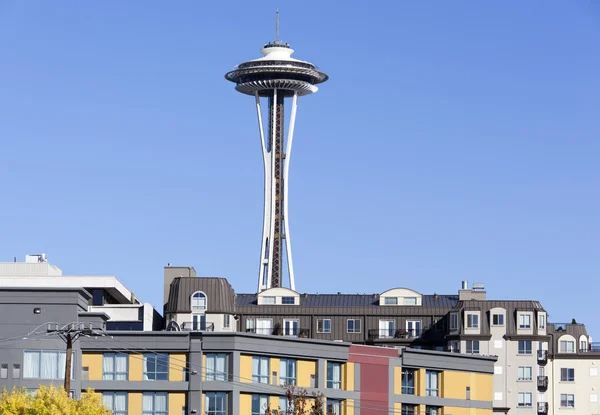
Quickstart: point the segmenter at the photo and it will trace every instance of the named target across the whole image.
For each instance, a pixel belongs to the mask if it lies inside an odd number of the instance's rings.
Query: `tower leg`
[[[291,114],[288,132],[287,143],[285,155],[285,164],[283,178],[284,189],[283,194],[283,211],[284,227],[287,259],[288,271],[289,275],[290,289],[295,291],[295,284],[292,258],[291,243],[289,227],[289,219],[288,210],[289,200],[288,196],[289,184],[289,170],[292,146],[296,115],[298,94],[294,93],[292,100]]]

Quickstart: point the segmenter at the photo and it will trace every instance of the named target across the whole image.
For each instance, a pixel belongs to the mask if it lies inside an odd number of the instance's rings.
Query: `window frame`
[[[231,328],[231,315],[229,314],[224,314],[223,317],[223,328]]]
[[[532,318],[531,314],[527,313],[520,313],[519,316],[519,324],[518,328],[521,329],[526,330],[531,329],[531,322]]]
[[[465,349],[466,354],[473,355],[480,355],[480,341],[478,340],[466,340]],[[472,346],[477,345],[476,351],[474,350],[476,349]],[[469,344],[471,347],[469,349]],[[471,349],[470,353],[469,350],[470,349]]]
[[[327,368],[326,387],[329,389],[342,389],[342,362],[327,361]],[[333,378],[336,376],[333,376],[335,372],[334,369],[335,367],[339,367],[338,374],[340,376],[336,379]]]
[[[560,369],[560,382],[566,382],[570,383],[575,382],[575,368],[570,368],[566,367]]]
[[[479,314],[477,313],[467,313],[466,316],[466,328],[469,329],[478,329],[480,328],[479,319]]]
[[[559,353],[575,353],[575,341],[571,340],[560,340],[559,343]],[[569,352],[568,347],[562,347],[568,345],[572,345],[572,348]]]
[[[426,370],[426,396],[437,397],[439,396],[440,376],[440,372],[432,370]],[[431,384],[431,379],[435,378],[435,389]]]
[[[562,394],[561,392],[560,397],[560,407],[563,408],[575,408],[574,400],[575,400],[574,394],[567,394],[569,393]],[[573,403],[570,406],[569,403]],[[562,404],[565,403],[565,405]]]
[[[208,305],[207,297],[206,293],[202,291],[195,291],[190,297],[190,309],[192,313],[203,313],[207,311],[207,303]],[[197,294],[201,294],[203,296],[204,302],[204,307],[200,306],[195,306],[194,303],[194,298],[195,300]],[[199,297],[197,298],[201,298],[203,297]]]
[[[153,391],[149,392],[145,390],[142,394],[142,415],[168,415],[169,411],[169,396],[168,392],[163,392]],[[156,396],[165,396],[166,406],[165,411],[160,411],[156,410]],[[143,404],[144,396],[152,396],[152,411],[144,411]]]
[[[204,392],[205,396],[204,409],[205,415],[226,415],[228,407],[227,392]],[[210,410],[210,400],[211,398],[215,399],[215,407],[216,405],[216,400],[218,397],[223,405],[223,409],[218,409]]]
[[[205,367],[205,381],[227,381],[228,371],[228,353],[205,353],[206,364]],[[222,372],[216,370],[218,361],[222,359],[224,362],[224,371]],[[209,371],[209,360],[215,361],[211,365],[213,369]]]
[[[282,296],[281,299],[281,304],[284,305],[295,305],[295,297],[293,296]],[[291,302],[289,302],[290,300],[291,298]]]
[[[252,394],[251,397],[251,415],[264,415],[266,409],[269,405],[269,395],[259,394]],[[255,409],[255,401],[258,401],[258,405],[259,407],[257,412]],[[264,398],[264,408],[262,402]]]
[[[170,357],[168,353],[143,353],[143,377],[144,381],[168,381],[169,379]],[[158,371],[159,362],[159,358],[163,358],[166,357],[166,363],[161,361],[161,365],[166,366],[166,371]],[[148,361],[151,356],[154,360],[154,371],[148,371],[148,367],[149,363]],[[149,378],[148,374],[154,374],[154,379]],[[163,375],[166,375],[166,378],[162,378],[162,374]],[[160,373],[161,377],[159,378]]]
[[[531,355],[532,353],[532,341],[530,340],[518,340],[518,355]],[[529,344],[529,348],[525,347]]]
[[[418,304],[418,298],[414,296],[410,296],[406,297],[403,297],[403,305],[410,306],[417,306]],[[406,301],[410,298],[410,302]]]
[[[533,405],[533,396],[532,392],[518,392],[518,396],[517,407],[521,408],[524,407],[532,407]],[[530,397],[527,401],[526,397]],[[523,399],[520,398],[523,397]]]
[[[546,327],[546,314],[542,313],[541,312],[538,316],[538,328],[541,329],[545,329]]]
[[[102,380],[128,380],[129,368],[129,358],[128,354],[115,352],[109,352],[107,353],[103,353],[102,376]],[[117,372],[117,357],[121,357],[125,359],[125,372]],[[111,358],[113,362],[112,363],[113,371],[106,373],[104,370],[104,360],[107,358]],[[124,378],[119,378],[119,376],[123,376],[124,374]]]
[[[502,313],[495,313],[493,314],[492,315],[492,326],[497,327],[502,327],[505,325],[504,320],[504,314]],[[495,321],[496,319],[497,321],[497,322]],[[497,320],[496,318],[497,316]]]
[[[358,334],[356,333],[361,333],[362,328],[361,319],[347,319],[347,328],[346,332],[349,333]],[[350,329],[350,323],[351,321],[353,326],[352,329],[351,331]],[[356,329],[356,324],[358,321],[358,329]]]
[[[66,351],[42,349],[38,350],[26,349],[23,352],[23,369],[21,374],[22,379],[58,380],[64,380],[64,376],[66,361]],[[42,377],[42,354],[51,354],[55,355],[56,359],[57,372],[56,373],[57,377]],[[37,376],[27,376],[26,354],[37,355]],[[74,351],[72,354],[71,379],[74,379],[74,368],[76,367],[75,360],[76,355]],[[65,366],[61,364],[61,356],[63,356]]]
[[[404,366],[401,370],[401,393],[407,395],[415,395],[416,374],[416,370],[411,368],[404,368]]]
[[[398,297],[391,297],[385,296],[384,299],[384,304],[382,305],[399,305]]]
[[[128,402],[129,404],[128,395],[129,395],[127,391],[102,391],[101,393],[102,397],[102,401],[103,405],[110,410],[112,415],[128,415]],[[120,411],[114,409],[114,404],[116,396],[125,397],[125,411]],[[104,400],[105,395],[110,395],[112,398],[112,404],[110,408],[104,401]]]
[[[532,366],[519,366],[518,369],[517,380],[520,381],[532,381],[533,379],[533,370]],[[527,368],[529,372],[529,377],[525,376],[527,375]]]
[[[280,358],[279,381],[279,385],[282,386],[288,386],[286,385],[295,386],[297,383],[297,375],[298,363],[297,359],[287,358]],[[289,369],[291,366],[293,369],[293,376],[289,376]],[[283,376],[284,371],[283,368],[285,364],[285,370],[286,376]]]
[[[252,356],[252,382],[255,383],[269,384],[270,370],[270,358],[267,356]],[[264,366],[260,363],[265,360],[267,363],[266,373],[264,374],[262,373],[262,369],[260,369]],[[257,368],[259,373],[254,373],[254,362],[256,359],[258,361]]]
[[[261,304],[266,305],[275,305],[276,303],[276,297],[274,296],[263,296],[262,299]],[[265,300],[269,299],[268,300],[268,301]]]
[[[458,314],[457,312],[451,312],[450,315],[450,324],[449,324],[451,332],[459,329]]]
[[[328,398],[326,400],[326,414],[341,415],[342,415],[342,402],[340,399]]]
[[[320,334],[327,334],[331,333],[331,320],[330,318],[327,318],[323,319],[317,319],[317,333]],[[329,328],[330,329],[326,330],[326,321],[330,322],[329,323]],[[321,324],[321,328],[319,328],[319,324]]]

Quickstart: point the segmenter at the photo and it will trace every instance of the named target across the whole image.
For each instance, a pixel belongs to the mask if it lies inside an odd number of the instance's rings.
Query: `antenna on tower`
[[[276,28],[275,39],[275,43],[278,44],[280,43],[279,26],[279,13],[277,8],[276,13]]]

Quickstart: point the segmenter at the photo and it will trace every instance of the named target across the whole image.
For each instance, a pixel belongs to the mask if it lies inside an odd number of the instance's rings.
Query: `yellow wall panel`
[[[394,403],[394,413],[397,414],[401,414],[402,404],[400,403]]]
[[[342,415],[354,415],[354,400],[352,399],[346,399],[346,400],[342,402]]]
[[[471,399],[478,400],[489,401],[493,401],[493,375],[489,374],[473,374],[475,388],[471,387],[471,392],[472,394]]]
[[[313,361],[298,360],[297,373],[297,386],[305,388],[311,387],[311,375],[316,375],[317,362]]]
[[[103,354],[82,354],[82,367],[89,367],[88,378],[90,380],[102,380],[103,374]]]
[[[279,411],[279,397],[277,396],[270,396],[269,399],[269,404],[271,411]]]
[[[425,396],[426,394],[426,369],[418,369],[416,372],[416,378],[415,383],[416,387],[416,391],[415,391],[417,396]]]
[[[182,415],[182,409],[186,406],[185,399],[186,393],[169,393],[168,398],[168,415]]]
[[[442,397],[446,398],[461,399],[466,399],[466,387],[470,387],[470,400],[492,401],[493,395],[493,379],[491,374],[483,374],[463,372],[453,371],[444,371],[442,377]]]
[[[394,366],[394,393],[397,394],[401,394],[401,387],[402,383],[401,380],[402,368],[398,366]]]
[[[243,382],[250,383],[252,380],[252,356],[242,355],[240,358],[240,381]]]
[[[251,415],[252,403],[251,395],[247,394],[240,394],[240,401],[239,405],[240,411],[240,415]]]
[[[344,375],[343,379],[343,383],[342,387],[344,390],[348,390],[353,391],[354,389],[354,363],[352,362],[348,362],[344,364],[343,365],[344,370],[343,375]]]
[[[129,354],[129,381],[139,381],[143,380],[143,354]]]
[[[279,384],[279,378],[281,374],[280,371],[280,359],[278,358],[270,358],[269,367],[270,371],[269,375],[269,379],[268,381],[270,385],[272,382],[272,372],[277,372],[277,377],[274,384],[277,385]]]
[[[138,392],[134,393],[129,393],[128,396],[128,415],[142,415],[142,393],[136,393]]]
[[[443,410],[444,415],[448,414],[449,415],[492,415],[493,413],[492,409],[481,409],[473,408],[459,407],[455,407],[445,406]]]
[[[184,381],[184,372],[186,365],[186,354],[169,354],[169,381]]]
[[[202,356],[201,373],[201,377],[202,381],[205,381],[206,379],[206,366],[207,368],[206,361],[206,356],[204,353]]]

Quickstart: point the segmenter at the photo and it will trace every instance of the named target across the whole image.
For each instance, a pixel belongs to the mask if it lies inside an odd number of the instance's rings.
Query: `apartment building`
[[[538,380],[538,382],[546,382],[552,386],[547,394],[547,398],[538,404],[538,413],[558,414],[570,411],[579,414],[600,414],[600,407],[597,396],[600,392],[600,377],[598,372],[600,367],[600,344],[593,343],[583,324],[571,323],[553,323],[548,325],[548,332],[551,336],[549,352],[549,359],[544,378]]]
[[[14,262],[0,262],[0,288],[17,288],[21,287],[40,288],[61,288],[84,289],[91,294],[88,304],[88,311],[105,313],[108,317],[107,326],[109,330],[160,330],[163,325],[162,317],[156,312],[151,304],[142,302],[123,284],[115,276],[65,276],[58,266],[50,264],[44,253],[37,255],[26,255],[24,262],[17,262],[15,257]]]

